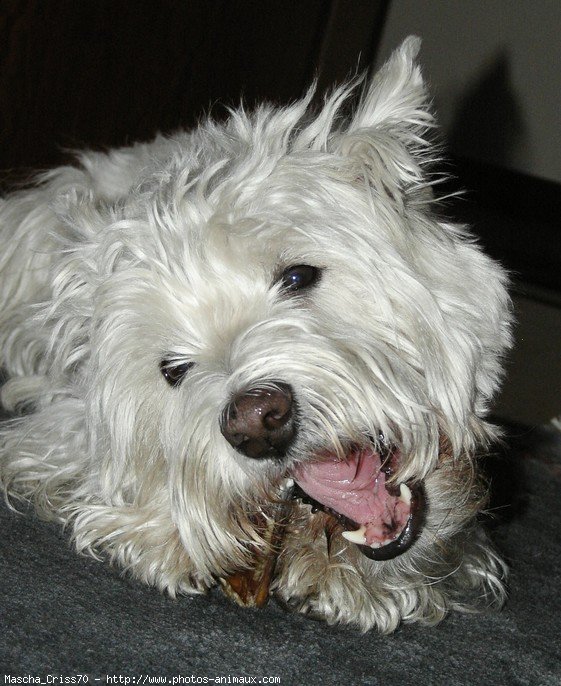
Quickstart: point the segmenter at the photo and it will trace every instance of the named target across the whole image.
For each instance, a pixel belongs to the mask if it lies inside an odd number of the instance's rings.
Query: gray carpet
[[[0,674],[71,677],[82,673],[105,681],[107,675],[132,678],[128,683],[148,683],[144,676],[199,677],[198,683],[212,682],[235,683],[234,677],[280,677],[279,684],[345,684],[438,686],[471,685],[554,686],[561,683],[561,516],[560,512],[561,466],[561,442],[554,430],[542,429],[516,434],[508,451],[496,460],[496,505],[499,518],[494,535],[511,563],[510,599],[503,612],[474,616],[451,615],[438,627],[405,626],[390,637],[359,633],[349,628],[333,627],[288,614],[271,602],[263,611],[240,610],[220,595],[173,600],[124,577],[106,565],[73,553],[59,527],[0,508]]]

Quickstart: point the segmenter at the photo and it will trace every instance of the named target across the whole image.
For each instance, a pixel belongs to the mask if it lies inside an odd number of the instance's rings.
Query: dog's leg
[[[152,500],[141,492],[129,503],[111,504],[100,499],[95,467],[88,459],[83,426],[84,408],[78,399],[67,397],[40,411],[11,421],[0,428],[0,483],[10,495],[9,503],[16,508],[20,499],[31,501],[42,517],[64,524],[74,541],[78,551],[108,559],[135,577],[170,593],[201,593],[214,584],[214,579],[198,574],[188,555],[172,520],[166,491],[162,486]]]
[[[214,578],[202,575],[193,564],[168,513],[157,510],[153,505],[142,507],[115,507],[92,505],[82,505],[72,518],[73,537],[78,551],[87,553],[93,556],[105,558],[137,579],[171,595],[204,593],[216,583]]]

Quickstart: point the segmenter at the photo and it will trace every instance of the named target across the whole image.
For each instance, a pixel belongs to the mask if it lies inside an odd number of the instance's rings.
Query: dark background
[[[225,115],[225,105],[237,105],[242,97],[248,107],[263,99],[284,104],[301,96],[317,74],[320,81],[319,91],[371,63],[387,3],[382,1],[344,2],[333,0],[234,1],[222,0],[9,0],[0,4],[0,127],[3,135],[0,162],[5,182],[25,169],[60,163],[64,157],[62,148],[114,146],[152,137],[155,132],[193,126],[200,117],[210,112],[217,118]]]

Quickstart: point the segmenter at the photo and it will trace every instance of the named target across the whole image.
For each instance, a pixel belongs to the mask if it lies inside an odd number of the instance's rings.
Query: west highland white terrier
[[[452,224],[435,213],[433,164],[438,157],[427,136],[434,125],[416,56],[420,41],[409,37],[364,89],[352,116],[344,113],[360,85],[357,80],[334,90],[315,113],[311,104],[314,92],[288,107],[261,106],[250,114],[239,108],[222,124],[207,120],[196,129],[113,151],[79,153],[76,164],[45,173],[35,186],[4,198],[0,211],[0,349],[7,377],[0,399],[13,416],[0,427],[0,479],[11,501],[31,500],[39,513],[65,523],[79,551],[107,558],[140,579],[172,594],[199,593],[218,585],[243,605],[262,605],[272,595],[285,607],[328,620],[391,632],[402,621],[438,622],[451,608],[467,610],[503,601],[505,568],[477,521],[487,496],[476,462],[495,434],[485,416],[501,377],[501,359],[510,342],[510,311],[504,271],[481,251],[466,228]]]

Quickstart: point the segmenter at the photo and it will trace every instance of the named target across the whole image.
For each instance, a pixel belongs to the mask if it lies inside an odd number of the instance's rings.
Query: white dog
[[[2,404],[18,416],[1,425],[0,476],[8,495],[31,500],[39,512],[66,524],[79,550],[107,558],[144,581],[174,594],[203,592],[219,583],[243,604],[262,605],[270,594],[291,609],[388,633],[403,621],[438,622],[450,608],[465,609],[502,602],[505,569],[476,520],[486,501],[475,458],[494,435],[484,416],[501,377],[501,357],[511,342],[505,272],[481,251],[467,231],[436,216],[428,167],[436,158],[426,136],[434,124],[416,57],[419,40],[408,38],[366,88],[351,118],[341,116],[358,84],[336,88],[318,112],[311,112],[312,93],[286,108],[261,107],[251,114],[234,110],[223,125],[208,120],[195,130],[108,152],[79,154],[77,165],[54,169],[33,187],[5,198],[0,208],[0,354],[9,378],[2,389]]]

